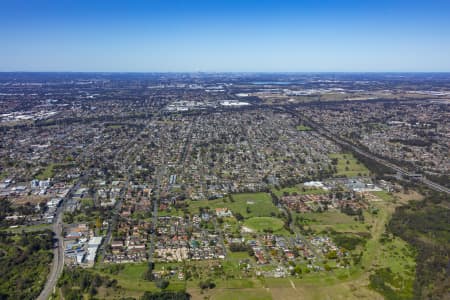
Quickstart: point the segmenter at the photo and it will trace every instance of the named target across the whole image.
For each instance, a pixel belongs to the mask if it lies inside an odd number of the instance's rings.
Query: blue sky
[[[244,71],[317,72],[341,71],[450,71],[450,0],[333,0],[327,1],[311,0],[307,1],[223,0],[145,0],[141,1],[87,0],[0,0],[0,71],[172,71]]]

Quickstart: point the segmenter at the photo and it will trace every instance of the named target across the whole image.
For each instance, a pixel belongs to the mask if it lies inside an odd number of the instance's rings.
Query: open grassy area
[[[235,252],[229,251],[227,254],[227,261],[229,261],[233,263],[238,263],[240,260],[247,259],[251,258],[248,253],[249,252]]]
[[[293,213],[292,215],[294,219],[298,217],[304,225],[311,227],[314,231],[319,232],[329,229],[339,232],[368,232],[367,225],[356,220],[355,221],[355,217],[347,215],[338,211],[333,210],[320,213]],[[368,217],[370,216],[364,215]]]
[[[54,168],[55,168],[55,164],[49,164],[46,168],[40,171],[35,177],[39,180],[46,180],[49,178],[53,178],[55,173]]]
[[[271,294],[267,291],[263,289],[259,288],[261,289],[248,289],[250,290],[242,289],[237,290],[227,289],[221,290],[214,294],[211,298],[213,300],[228,300],[232,299],[239,300],[268,300],[272,299]]]
[[[336,164],[337,171],[336,175],[339,176],[353,177],[362,176],[368,176],[370,173],[368,169],[361,163],[350,153],[338,153],[334,154],[329,154],[330,158],[337,159],[337,166]]]
[[[318,277],[317,278],[316,282],[311,283],[304,279],[298,279],[294,278],[290,279],[270,279],[267,283],[267,288],[274,299],[312,299],[316,300],[327,299],[340,299],[344,300],[349,299],[384,299],[378,294],[370,290],[363,281],[358,280],[352,281],[330,281],[328,276],[322,276],[322,278]]]
[[[23,225],[16,227],[12,227],[14,228],[9,227],[1,229],[3,231],[7,231],[13,233],[30,232],[39,231],[47,229],[51,229],[51,225],[49,224],[41,224],[37,225],[33,225],[29,226]]]
[[[379,198],[385,201],[392,201],[394,198],[395,197],[391,194],[385,191],[375,191],[371,193],[373,194]]]
[[[73,164],[70,162],[66,162],[68,163],[52,163],[48,165],[43,169],[42,168],[38,174],[36,174],[35,178],[39,180],[47,180],[48,178],[52,178],[54,177],[57,170],[58,169],[60,169],[65,168]]]
[[[192,288],[188,289],[189,294],[191,294],[193,300],[198,299],[223,300],[269,300],[273,299],[269,291],[261,287],[256,288],[243,288],[237,289],[229,288],[231,289],[223,288],[216,288],[212,290],[207,290],[202,292],[199,288]]]
[[[137,294],[142,295],[146,291],[156,291],[160,290],[156,287],[154,282],[150,282],[143,279],[143,275],[147,269],[147,263],[139,263],[135,264],[131,263],[129,264],[124,264],[124,268],[116,273],[112,273],[108,272],[108,268],[98,267],[94,271],[102,275],[106,275],[118,281],[118,285],[124,289],[126,294],[132,293],[133,295]],[[171,280],[169,286],[167,290],[177,291],[184,290],[185,285],[183,281],[175,280]],[[157,265],[157,269],[161,269],[163,267]],[[110,295],[112,297],[116,295]]]
[[[249,219],[245,221],[244,226],[245,226],[253,230],[261,232],[267,230],[271,230],[274,232],[276,232],[283,228],[283,221],[277,218],[267,217],[255,217]]]
[[[284,195],[284,193],[289,193],[290,195],[294,193],[296,193],[300,195],[305,195],[310,194],[308,195],[315,194],[325,194],[329,193],[329,191],[319,188],[304,187],[302,184],[300,184],[293,187],[289,187],[278,189],[273,188],[272,191],[277,197],[280,197]]]
[[[311,131],[312,129],[311,127],[303,125],[299,125],[295,128],[299,131]]]
[[[213,200],[188,201],[189,209],[190,213],[198,213],[200,207],[209,207],[210,209],[221,208],[228,208],[234,213],[240,213],[244,218],[259,217],[269,217],[273,213],[277,214],[279,211],[273,204],[270,195],[266,193],[243,193],[241,194],[233,194],[229,200],[229,197]]]

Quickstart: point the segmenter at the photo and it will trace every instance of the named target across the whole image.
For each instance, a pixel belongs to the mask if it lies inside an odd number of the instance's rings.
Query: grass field
[[[154,282],[150,282],[143,279],[143,275],[147,269],[147,263],[139,263],[135,264],[131,263],[129,264],[124,264],[124,269],[119,271],[118,274],[112,274],[100,268],[95,269],[95,273],[96,272],[102,275],[106,275],[117,280],[119,285],[124,289],[126,294],[132,293],[133,295],[137,294],[141,296],[145,291],[156,291],[160,290],[156,287]],[[176,280],[171,280],[169,286],[167,290],[177,291],[184,290],[184,282]],[[110,294],[112,298],[117,295]]]
[[[331,283],[327,280],[327,276],[322,276],[322,279],[318,278],[316,282],[312,283],[307,282],[303,279],[271,279],[267,284],[267,288],[271,293],[273,299],[285,299],[289,300],[300,299],[316,300],[329,299],[340,299],[344,300],[349,299],[384,299],[380,295],[368,289],[364,281],[348,281]]]
[[[209,207],[210,209],[221,208],[228,208],[234,213],[240,213],[244,218],[259,217],[270,217],[272,213],[278,214],[279,210],[273,204],[270,195],[266,193],[244,193],[242,194],[236,194],[232,195],[232,201],[226,197],[221,199],[211,200],[192,201],[188,201],[189,207],[189,211],[192,213],[198,213],[200,207]]]
[[[379,198],[385,201],[392,201],[394,198],[395,197],[391,194],[385,191],[375,191],[371,193],[373,194]]]
[[[268,300],[272,299],[271,294],[267,291],[263,289],[253,289],[245,290],[247,289],[233,290],[230,289],[226,290],[222,290],[215,294],[214,295],[211,299],[214,300],[228,300],[232,299],[239,300]]]
[[[272,191],[277,197],[281,197],[286,192],[290,194],[295,193],[300,194],[298,195],[315,194],[326,194],[330,192],[320,188],[315,188],[305,187],[301,184],[300,184],[293,187],[289,187],[278,189],[273,188]]]
[[[320,213],[293,213],[292,215],[294,219],[298,216],[302,220],[304,224],[310,227],[317,232],[320,232],[328,229],[332,229],[338,232],[368,232],[367,225],[358,221],[352,216],[347,215],[338,211],[327,211]],[[371,216],[366,215],[367,218]]]
[[[52,163],[48,165],[37,174],[36,174],[35,178],[39,180],[47,180],[48,178],[52,178],[54,177],[57,170],[55,169],[60,169],[72,165],[72,163],[68,162],[70,163],[65,162],[67,163]]]
[[[47,229],[51,229],[51,225],[49,224],[38,224],[40,225],[23,226],[19,226],[14,228],[10,228],[10,227],[2,229],[2,231],[7,231],[13,233],[21,233],[22,231],[26,232],[39,231]]]
[[[49,178],[53,178],[55,173],[54,170],[55,166],[54,164],[50,164],[44,169],[39,172],[40,173],[36,175],[36,179],[41,180],[46,180]]]
[[[263,288],[256,288],[244,289],[246,288],[238,289],[231,289],[216,288],[209,291],[201,292],[200,289],[193,288],[187,290],[191,295],[193,300],[198,299],[223,300],[269,300],[273,299],[269,291]]]
[[[249,219],[245,221],[244,226],[245,226],[256,231],[263,232],[261,231],[268,230],[273,230],[273,232],[276,232],[283,228],[283,221],[277,218],[267,217],[255,217]]]
[[[311,131],[312,129],[311,127],[303,125],[299,125],[295,128],[299,131]]]
[[[329,154],[330,158],[337,158],[337,171],[336,175],[339,176],[353,177],[362,176],[368,176],[370,173],[368,169],[361,163],[351,154],[347,153],[338,153],[334,154]]]
[[[229,261],[233,263],[237,263],[241,260],[250,258],[250,255],[249,257],[248,252],[231,252],[231,251],[227,253],[227,261]]]

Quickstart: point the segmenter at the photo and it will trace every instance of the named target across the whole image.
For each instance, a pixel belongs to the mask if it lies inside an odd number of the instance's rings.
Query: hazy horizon
[[[433,1],[357,1],[353,0],[320,2],[316,1],[204,1],[159,0],[151,1],[54,1],[19,0],[0,2],[0,32],[3,46],[0,50],[0,71],[7,72],[218,72],[282,73],[391,72],[450,72],[450,2],[441,0]]]

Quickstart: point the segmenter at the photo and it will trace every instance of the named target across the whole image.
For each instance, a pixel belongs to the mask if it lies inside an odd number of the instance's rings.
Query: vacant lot
[[[303,125],[299,125],[295,128],[299,131],[311,131],[312,129],[311,127]]]
[[[269,300],[273,299],[269,291],[265,289],[261,288],[243,289],[225,289],[217,288],[210,291],[206,291],[202,293],[199,289],[189,289],[188,291],[191,295],[193,300],[198,299],[224,300]]]
[[[335,210],[318,213],[292,213],[294,219],[299,218],[301,223],[305,225],[310,227],[317,232],[320,232],[328,229],[332,229],[338,232],[368,232],[367,224],[357,221],[354,216],[350,216]],[[369,218],[368,214],[364,214]]]
[[[368,176],[370,172],[366,167],[355,158],[352,154],[346,153],[338,153],[336,154],[330,154],[330,158],[337,159],[337,166],[336,164],[337,171],[336,175],[339,176],[353,177],[362,176]]]

